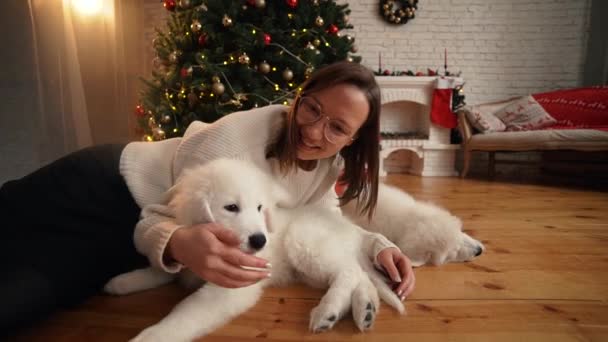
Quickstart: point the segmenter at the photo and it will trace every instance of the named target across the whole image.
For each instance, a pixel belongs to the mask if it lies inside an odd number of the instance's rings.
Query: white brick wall
[[[461,72],[466,81],[465,90],[467,104],[475,104],[502,98],[580,85],[582,81],[583,67],[589,22],[590,0],[420,0],[416,18],[404,25],[394,26],[383,21],[378,14],[378,0],[353,0],[348,2],[351,10],[350,21],[355,27],[351,33],[354,37],[364,64],[374,69],[378,69],[378,52],[382,53],[384,68],[399,70],[407,69],[425,71],[428,66],[433,69],[442,68],[444,47],[448,49],[448,70]],[[155,35],[154,27],[163,27],[167,12],[158,0],[145,0],[144,17],[147,61],[145,77],[150,74],[153,53],[151,43]]]

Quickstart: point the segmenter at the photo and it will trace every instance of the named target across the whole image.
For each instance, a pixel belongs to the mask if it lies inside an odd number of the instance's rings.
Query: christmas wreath
[[[384,20],[392,24],[404,24],[408,22],[408,20],[415,18],[415,14],[417,7],[418,0],[384,0],[380,2],[379,10],[380,8],[380,14]]]

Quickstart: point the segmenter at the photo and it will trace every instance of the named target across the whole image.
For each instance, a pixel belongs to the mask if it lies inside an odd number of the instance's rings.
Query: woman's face
[[[355,86],[347,84],[339,84],[334,86],[303,96],[297,105],[295,118],[298,128],[297,159],[302,160],[316,160],[331,157],[338,153],[343,147],[351,144],[359,129],[367,119],[370,110],[368,101],[364,93]]]

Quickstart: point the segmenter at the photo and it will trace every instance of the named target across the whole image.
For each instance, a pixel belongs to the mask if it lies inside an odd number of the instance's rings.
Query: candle
[[[444,66],[446,70],[447,68],[447,48],[444,48]]]
[[[381,52],[379,52],[379,57],[378,61],[379,63],[378,68],[378,72],[382,72],[382,67],[381,56]]]

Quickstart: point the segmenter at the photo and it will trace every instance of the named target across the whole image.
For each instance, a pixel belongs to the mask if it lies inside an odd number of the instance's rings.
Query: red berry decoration
[[[170,11],[174,11],[176,7],[176,1],[174,0],[164,0],[164,4],[163,4],[166,9]]]
[[[144,108],[140,105],[137,105],[135,111],[135,115],[138,117],[143,117],[145,113],[145,112]]]
[[[270,35],[265,33],[264,36],[264,43],[265,45],[269,45],[271,42],[271,37]]]
[[[298,4],[298,0],[286,0],[287,5],[292,8],[296,8]]]
[[[180,74],[182,78],[188,78],[189,76],[189,72],[188,68],[184,67],[182,69],[181,67]]]
[[[327,32],[331,34],[337,34],[339,30],[337,26],[333,24],[332,24],[327,28]]]
[[[207,41],[207,35],[205,34],[201,34],[198,39],[198,42],[199,46],[204,47],[206,45]]]

